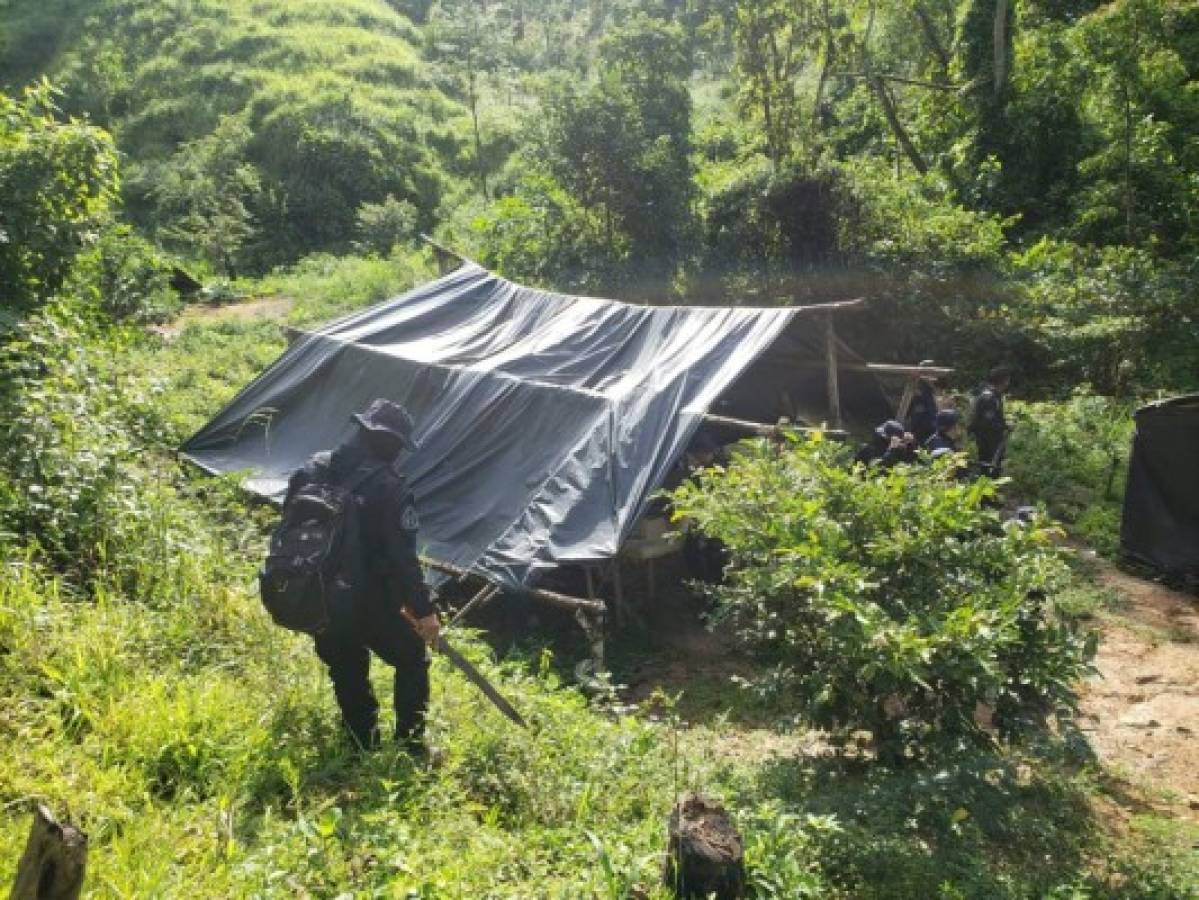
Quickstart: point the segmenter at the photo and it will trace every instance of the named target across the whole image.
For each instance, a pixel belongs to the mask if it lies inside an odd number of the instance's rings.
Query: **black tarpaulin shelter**
[[[1144,406],[1135,413],[1136,424],[1123,509],[1121,544],[1123,552],[1169,574],[1199,576],[1199,395],[1189,395]]]
[[[419,504],[423,555],[435,562],[478,574],[506,588],[532,585],[540,572],[565,564],[611,560],[707,413],[774,423],[784,400],[791,414],[815,423],[828,420],[830,395],[851,425],[870,426],[890,415],[890,405],[873,373],[834,337],[829,308],[737,308],[651,307],[551,293],[517,285],[469,263],[437,280],[303,336],[182,448],[184,455],[211,472],[247,471],[247,489],[277,501],[290,474],[313,453],[339,444],[351,431],[350,415],[378,396],[402,402],[414,416],[420,448],[404,463]]]

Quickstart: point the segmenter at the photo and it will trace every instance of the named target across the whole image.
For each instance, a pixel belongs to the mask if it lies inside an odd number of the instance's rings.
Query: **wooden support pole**
[[[536,600],[572,612],[581,612],[603,617],[608,609],[602,600],[586,600],[539,588],[526,588],[525,591]],[[423,558],[422,563],[432,569],[456,577],[475,574],[455,566]]]
[[[451,626],[462,620],[468,613],[489,603],[500,591],[499,587],[487,581],[483,588],[474,596],[454,615],[449,624]]]
[[[87,853],[87,835],[70,824],[60,824],[45,805],[37,804],[29,837],[19,864],[10,900],[76,900],[80,895],[85,873]]]
[[[829,314],[824,317],[825,342],[826,350],[826,371],[830,422],[834,429],[841,429],[842,422],[837,353],[837,342],[833,317]]]
[[[922,376],[938,378],[953,374],[956,370],[948,367],[879,363],[867,363],[845,360],[838,363],[840,371],[863,372],[879,376]],[[787,359],[789,364],[806,368],[823,368],[827,365],[826,361],[807,357],[802,358],[792,357]]]
[[[917,379],[912,377],[905,382],[905,386],[896,413],[896,419],[902,422],[906,420],[909,409],[914,398]]]
[[[900,375],[912,377],[926,376],[931,377],[943,377],[953,374],[955,370],[949,367],[911,365],[877,363],[867,363],[863,366],[851,365],[842,367],[861,370],[880,375]]]
[[[867,306],[867,299],[862,297],[839,301],[835,301],[798,307],[794,308],[795,313],[800,315],[809,314],[817,314],[822,315],[832,312],[857,312],[864,311]]]
[[[418,237],[434,250],[439,262],[439,267],[443,275],[463,264],[471,262],[468,258],[447,247],[433,239],[429,235],[422,233]]]

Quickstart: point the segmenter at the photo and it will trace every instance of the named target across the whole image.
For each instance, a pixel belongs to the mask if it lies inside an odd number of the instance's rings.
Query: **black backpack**
[[[267,558],[259,574],[260,595],[266,609],[276,623],[288,629],[312,635],[320,634],[329,627],[336,611],[348,608],[355,580],[361,578],[361,568],[349,553],[356,545],[358,500],[353,492],[383,466],[357,473],[347,484],[340,485],[328,477],[328,466],[318,464],[316,468],[324,475],[300,488],[284,504],[281,520],[272,534]]]

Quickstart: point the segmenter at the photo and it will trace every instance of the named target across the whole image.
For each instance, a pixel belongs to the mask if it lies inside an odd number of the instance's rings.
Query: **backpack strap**
[[[353,493],[370,479],[384,469],[389,465],[385,463],[381,463],[358,472],[343,486],[348,493]]]

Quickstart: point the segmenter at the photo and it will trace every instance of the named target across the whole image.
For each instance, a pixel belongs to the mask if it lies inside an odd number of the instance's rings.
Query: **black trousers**
[[[426,646],[401,614],[378,603],[369,601],[360,603],[356,612],[315,638],[316,652],[328,669],[345,725],[358,743],[365,748],[378,746],[380,739],[378,724],[378,703],[369,680],[370,657],[372,652],[394,668],[395,737],[397,741],[415,747],[422,739],[430,692]]]
[[[1004,458],[1002,439],[1004,434],[982,434],[976,433],[975,437],[981,473],[991,477],[999,477],[1002,473]]]

